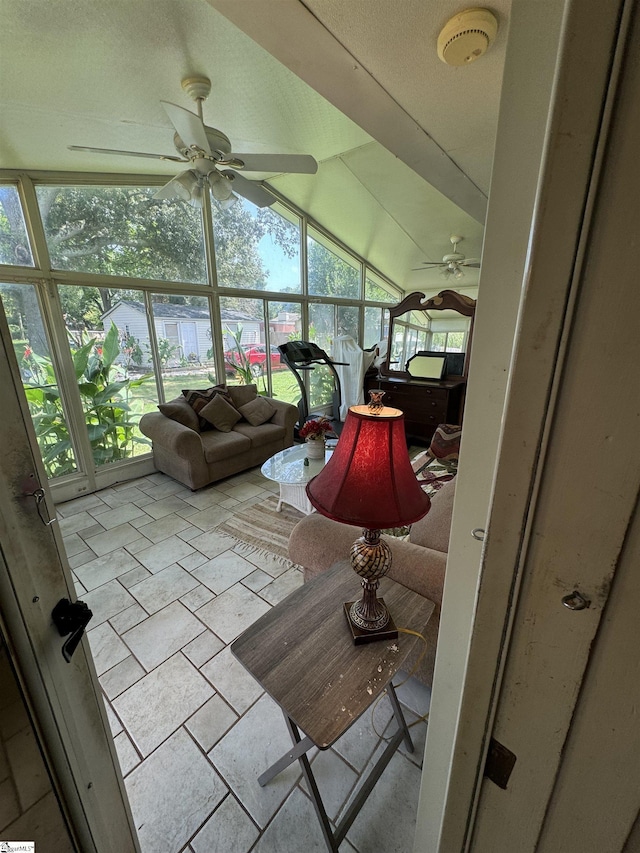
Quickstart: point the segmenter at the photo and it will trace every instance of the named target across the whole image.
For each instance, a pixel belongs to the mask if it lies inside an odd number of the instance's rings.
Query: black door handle
[[[51,613],[53,622],[61,636],[70,635],[62,647],[62,654],[65,660],[69,662],[82,637],[86,626],[93,616],[92,612],[83,601],[70,602],[67,598],[62,598],[56,605]]]

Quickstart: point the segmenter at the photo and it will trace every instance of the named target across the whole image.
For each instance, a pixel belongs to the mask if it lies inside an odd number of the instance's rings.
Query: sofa
[[[438,632],[456,481],[454,479],[445,483],[431,498],[431,509],[424,518],[413,524],[406,539],[386,535],[392,554],[392,565],[388,576],[434,602],[436,607],[426,630],[427,650],[413,674],[426,685],[431,686]],[[305,581],[328,569],[337,560],[346,559],[351,545],[360,534],[354,526],[339,523],[313,512],[297,523],[290,536],[288,549],[289,557],[293,562],[303,567]],[[408,671],[412,670],[422,649],[418,647],[405,666]],[[354,572],[354,588],[359,581]]]
[[[155,467],[195,491],[207,485],[262,463],[275,454],[293,444],[295,423],[298,417],[297,407],[276,399],[258,395],[255,385],[226,387],[221,385],[200,391],[185,390],[178,398],[158,406],[159,411],[144,414],[139,423],[140,431],[151,440]]]

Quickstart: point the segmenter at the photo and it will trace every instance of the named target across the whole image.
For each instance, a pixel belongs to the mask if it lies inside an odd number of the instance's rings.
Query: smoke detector
[[[469,64],[483,55],[488,49],[496,36],[498,28],[497,18],[488,10],[483,8],[472,8],[457,14],[448,21],[440,33],[437,43],[437,50],[439,58],[447,64],[454,66],[461,66]]]

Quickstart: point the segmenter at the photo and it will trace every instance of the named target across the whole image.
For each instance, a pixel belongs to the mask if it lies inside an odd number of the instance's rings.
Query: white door
[[[75,600],[71,577],[57,523],[48,523],[55,513],[24,396],[4,312],[0,310],[0,401],[3,409],[0,424],[0,594],[3,628],[16,670],[21,674],[23,689],[31,705],[42,751],[59,798],[63,804],[79,853],[133,853],[139,849],[97,679],[85,638],[67,663],[62,656],[63,639],[52,623],[51,612],[59,599]],[[42,501],[33,495],[41,487]]]
[[[192,354],[199,357],[197,334],[195,322],[181,322],[180,327],[180,331],[182,339],[182,353],[184,357],[188,359]]]
[[[637,5],[588,3],[569,3],[531,235],[526,283],[490,511],[466,674],[439,832],[421,847],[421,821],[415,850],[492,852],[541,850],[558,853],[619,851],[636,818],[640,801],[636,779],[622,777],[614,762],[638,741],[633,719],[635,685],[612,683],[614,651],[634,641],[629,619],[617,590],[629,587],[627,562],[637,536],[633,528],[640,473],[637,316],[640,303],[634,267],[618,264],[621,236],[638,233],[640,225],[636,174],[640,127],[636,106],[640,94],[638,12]],[[490,735],[517,757],[505,790],[482,777]],[[584,747],[603,718],[603,686],[593,676],[609,670],[610,729],[620,732],[616,751],[607,751],[606,737],[586,755]],[[436,663],[434,705],[447,675]],[[565,604],[581,604],[574,591],[590,602],[584,609],[570,609]],[[438,732],[431,722],[429,736],[433,742]],[[589,73],[586,77],[584,57],[589,53]],[[429,771],[429,740],[424,772]]]

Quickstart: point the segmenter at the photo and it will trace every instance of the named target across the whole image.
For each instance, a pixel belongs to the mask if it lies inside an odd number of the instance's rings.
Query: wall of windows
[[[207,198],[203,213],[182,202],[153,199],[159,179],[150,178],[146,187],[125,178],[76,175],[26,176],[0,172],[0,282],[0,293],[47,472],[65,498],[132,476],[122,467],[149,461],[149,446],[137,427],[141,415],[189,387],[207,387],[218,382],[256,382],[261,392],[295,403],[300,393],[293,374],[280,362],[278,345],[289,340],[312,339],[330,354],[336,336],[348,335],[364,346],[371,346],[386,335],[386,305],[402,298],[400,290],[283,199],[263,210],[244,200],[224,212]],[[329,405],[327,383],[317,376],[309,395],[313,406]]]

